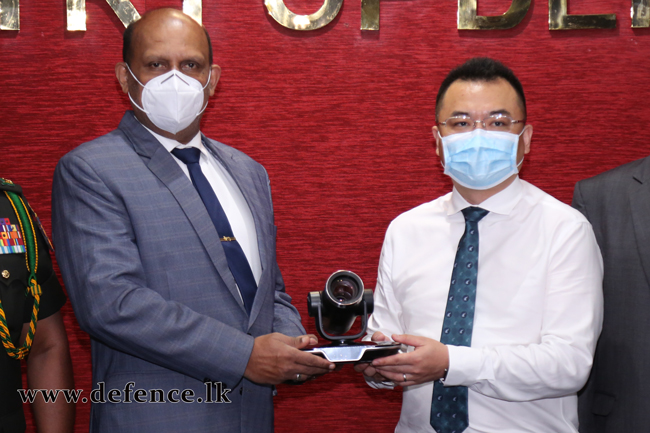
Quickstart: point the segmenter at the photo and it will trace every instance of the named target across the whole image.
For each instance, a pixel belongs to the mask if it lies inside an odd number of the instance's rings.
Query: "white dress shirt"
[[[471,347],[448,346],[450,362],[445,386],[468,386],[469,426],[465,433],[577,432],[578,422],[576,393],[586,381],[592,364],[593,355],[602,324],[602,258],[590,225],[580,213],[526,182],[517,178],[509,187],[478,205],[490,212],[479,223],[479,253],[476,304]],[[462,209],[471,205],[455,190],[451,193],[399,215],[389,226],[381,254],[373,315],[369,323],[370,334],[379,330],[385,334],[410,334],[439,340],[456,250],[465,226]],[[433,382],[429,382],[404,389],[401,417],[395,432],[434,432],[429,422],[433,387]]]
[[[203,144],[200,132],[186,145],[182,144],[175,140],[164,137],[155,133],[147,128],[150,133],[160,142],[176,161],[187,177],[191,180],[187,165],[170,153],[175,148],[197,147],[201,152],[199,163],[201,169],[214,191],[228,219],[234,235],[241,247],[248,261],[257,284],[259,284],[262,271],[254,219],[246,200],[234,180],[225,168]]]

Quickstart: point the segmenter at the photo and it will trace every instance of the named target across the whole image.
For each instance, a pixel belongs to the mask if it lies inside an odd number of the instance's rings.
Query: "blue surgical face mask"
[[[477,128],[470,132],[455,134],[443,137],[441,136],[444,158],[444,173],[449,176],[460,185],[475,190],[484,190],[496,186],[514,174],[518,173],[518,165],[516,161],[519,138],[521,133],[519,135],[506,132],[493,131]]]

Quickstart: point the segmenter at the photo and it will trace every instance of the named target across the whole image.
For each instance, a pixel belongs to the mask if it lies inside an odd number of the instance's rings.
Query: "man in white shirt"
[[[440,87],[436,102],[437,126],[433,127],[437,153],[454,186],[452,192],[398,216],[388,228],[380,259],[374,311],[368,327],[374,341],[393,340],[414,347],[409,352],[379,359],[356,367],[374,387],[404,386],[402,413],[395,432],[473,433],[478,432],[577,432],[577,393],[588,377],[602,321],[602,260],[590,225],[581,214],[518,177],[518,169],[531,146],[532,126],[526,123],[526,108],[522,85],[510,70],[493,59],[474,58],[450,72]]]
[[[335,366],[323,359],[298,350],[316,339],[307,335],[286,291],[276,260],[273,215],[268,175],[262,166],[239,151],[200,134],[201,116],[216,88],[221,69],[212,63],[212,50],[207,32],[191,18],[174,9],[152,10],[128,27],[124,34],[123,60],[115,68],[118,82],[131,99],[133,110],[126,113],[117,129],[71,151],[58,163],[53,184],[53,224],[59,265],[80,326],[92,336],[93,375],[96,391],[105,390],[109,403],[92,405],[91,432],[197,432],[260,433],[273,431],[273,385],[288,380],[299,381],[327,372]]]

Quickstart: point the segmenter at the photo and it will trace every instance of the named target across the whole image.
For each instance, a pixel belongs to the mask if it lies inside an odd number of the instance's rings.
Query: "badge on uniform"
[[[26,253],[25,246],[21,231],[19,226],[10,222],[9,218],[0,218],[0,254]]]

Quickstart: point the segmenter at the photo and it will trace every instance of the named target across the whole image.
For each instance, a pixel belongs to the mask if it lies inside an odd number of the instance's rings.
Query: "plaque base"
[[[332,344],[327,346],[313,347],[309,347],[301,350],[324,358],[333,363],[345,363],[370,362],[375,359],[392,355],[402,352],[406,352],[407,346],[399,343],[391,342],[353,342],[344,344]]]

